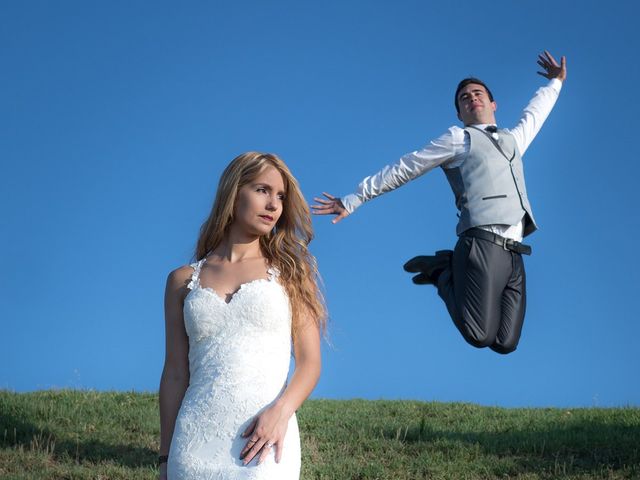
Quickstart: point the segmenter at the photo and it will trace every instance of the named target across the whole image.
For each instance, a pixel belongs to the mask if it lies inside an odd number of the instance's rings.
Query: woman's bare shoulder
[[[184,265],[173,270],[168,274],[167,281],[167,288],[173,290],[179,290],[186,287],[192,276],[195,269],[190,265]]]

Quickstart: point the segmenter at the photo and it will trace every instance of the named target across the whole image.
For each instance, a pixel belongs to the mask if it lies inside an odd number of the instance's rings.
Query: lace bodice
[[[192,265],[194,272],[188,287],[190,291],[185,299],[183,312],[186,332],[189,338],[189,358],[190,382],[179,412],[170,451],[169,466],[170,480],[178,479],[239,478],[298,478],[299,462],[299,441],[295,415],[292,419],[285,443],[283,461],[276,465],[272,457],[260,466],[242,466],[239,455],[245,441],[239,436],[254,416],[276,399],[285,385],[291,357],[291,313],[288,298],[284,289],[277,280],[278,272],[270,268],[267,279],[257,279],[242,285],[227,302],[213,289],[201,286],[199,276],[204,259]]]

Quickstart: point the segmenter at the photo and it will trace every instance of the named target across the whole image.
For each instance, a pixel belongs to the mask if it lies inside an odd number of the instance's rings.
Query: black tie
[[[485,127],[485,131],[486,131],[493,134],[493,133],[497,133],[497,127],[493,125],[488,125],[490,126]]]

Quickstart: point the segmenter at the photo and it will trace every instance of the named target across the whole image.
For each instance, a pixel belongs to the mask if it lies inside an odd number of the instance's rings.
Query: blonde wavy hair
[[[324,332],[326,328],[326,310],[323,298],[318,285],[318,273],[315,257],[308,251],[308,246],[313,238],[313,232],[308,204],[302,194],[297,181],[283,161],[275,154],[256,152],[247,152],[236,157],[226,168],[221,176],[212,209],[206,221],[202,224],[195,252],[196,261],[204,258],[223,242],[233,221],[237,196],[241,187],[250,183],[269,166],[276,168],[282,176],[284,182],[285,190],[282,213],[273,230],[259,239],[261,250],[268,263],[280,272],[279,279],[288,295],[292,312],[292,334],[294,338],[297,331],[306,321],[311,320]]]

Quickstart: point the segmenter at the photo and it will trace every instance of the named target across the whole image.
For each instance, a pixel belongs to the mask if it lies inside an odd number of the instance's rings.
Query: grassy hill
[[[309,480],[426,479],[640,479],[640,408],[602,409],[507,409],[461,404],[430,403],[410,401],[311,400],[298,413],[302,442],[303,469],[301,479]],[[0,390],[0,479],[155,479],[159,435],[157,395],[151,394],[60,390],[20,394]]]

